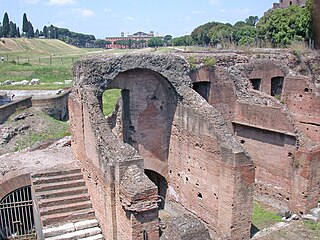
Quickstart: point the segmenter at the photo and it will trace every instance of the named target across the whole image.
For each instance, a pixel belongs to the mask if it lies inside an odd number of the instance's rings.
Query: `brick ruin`
[[[192,69],[184,57],[172,55],[128,55],[116,57],[100,57],[84,59],[76,63],[74,69],[75,85],[69,99],[70,125],[73,135],[72,146],[73,154],[82,167],[96,213],[105,236],[109,239],[204,239],[211,239],[206,232],[208,228],[212,239],[249,239],[253,196],[259,200],[285,211],[289,210],[301,214],[316,206],[320,195],[320,142],[319,81],[318,56],[311,54],[308,59],[286,51],[271,53],[224,53],[208,55],[217,61],[214,67],[206,67],[203,63]],[[113,114],[105,119],[102,110],[102,93],[111,88],[121,89],[121,97]],[[167,224],[167,231],[162,231],[162,210],[174,216]],[[178,234],[177,229],[185,233],[184,237]],[[194,55],[200,60],[204,55]]]

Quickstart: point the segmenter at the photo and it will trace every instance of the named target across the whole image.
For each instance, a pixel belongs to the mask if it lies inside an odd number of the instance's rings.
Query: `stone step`
[[[71,240],[85,238],[92,236],[93,236],[97,235],[101,233],[101,229],[98,227],[92,227],[94,228],[89,228],[72,232],[64,234],[57,236],[46,238],[44,239],[49,240]]]
[[[83,179],[83,176],[81,172],[79,173],[74,173],[66,175],[62,175],[47,177],[33,178],[33,184],[36,185],[48,183],[60,182],[65,181],[78,180]]]
[[[79,180],[75,180],[60,182],[49,183],[37,185],[34,186],[36,194],[38,192],[42,192],[46,191],[62,189],[72,188],[76,187],[85,186],[85,183],[83,179]]]
[[[62,225],[60,224],[63,223],[68,223],[73,222],[86,220],[90,220],[95,218],[94,210],[95,209],[91,208],[90,209],[86,209],[82,210],[74,211],[67,212],[54,214],[43,216],[41,216],[42,222],[45,227]]]
[[[40,215],[43,216],[53,214],[68,212],[75,211],[92,208],[92,205],[90,201],[86,201],[84,202],[80,202],[68,204],[59,205],[42,208],[40,210]]]
[[[102,234],[98,234],[98,235],[91,236],[89,237],[79,239],[81,240],[103,240],[104,239]]]
[[[38,201],[38,204],[39,208],[48,207],[57,205],[74,203],[79,202],[89,201],[90,199],[90,197],[88,193],[85,194],[71,195],[70,196],[56,197],[46,199],[42,199]]]
[[[42,201],[42,199],[56,198],[59,197],[74,195],[85,194],[88,192],[86,186],[79,186],[81,187],[77,187],[66,189],[61,189],[46,191],[41,192],[37,192],[36,195],[38,201]]]
[[[52,237],[68,233],[78,230],[81,230],[89,228],[93,228],[98,226],[98,221],[95,219],[91,219],[93,220],[88,220],[72,223],[65,224],[60,226],[48,228],[44,228],[43,231],[44,236],[45,238]]]
[[[77,168],[75,169],[69,169],[57,171],[53,171],[40,173],[34,174],[31,175],[32,178],[40,178],[45,177],[58,176],[72,174],[77,173],[81,173],[81,169]]]

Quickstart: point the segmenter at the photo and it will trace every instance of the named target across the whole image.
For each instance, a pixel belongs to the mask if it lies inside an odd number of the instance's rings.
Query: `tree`
[[[154,38],[150,38],[147,43],[148,46],[151,47],[158,47],[163,46],[164,43],[162,38],[160,37],[152,37]]]
[[[4,37],[8,37],[9,35],[10,30],[9,19],[7,12],[6,11],[3,18],[2,27],[2,32]]]
[[[170,35],[165,35],[163,39],[165,45],[170,45],[170,41],[172,40],[172,36]]]
[[[20,38],[21,37],[20,32],[19,26],[17,29],[17,37]]]
[[[255,26],[256,24],[259,20],[258,16],[249,16],[246,20],[245,18],[245,23],[250,26]]]
[[[17,31],[16,24],[11,21],[10,20],[9,27],[10,25],[9,37],[12,38],[17,37]]]
[[[29,38],[33,38],[34,36],[34,29],[31,23],[32,22],[28,22],[28,28],[27,37]]]
[[[23,16],[22,29],[22,33],[23,31],[26,35],[29,30],[29,21],[28,21],[26,13],[24,13]]]
[[[107,44],[108,45],[112,43],[109,41],[107,41],[103,39],[96,39],[94,42],[94,46],[98,48],[106,48]]]
[[[48,30],[47,26],[44,26],[43,29],[43,36],[46,38],[48,38],[49,34],[48,36]]]
[[[0,38],[4,36],[3,35],[1,23],[0,24]]]
[[[195,43],[194,42],[191,36],[189,35],[185,35],[185,36],[174,38],[171,40],[171,45],[174,46],[191,46]]]
[[[308,42],[311,37],[310,28],[310,21],[308,12],[307,8],[302,8],[297,5],[291,5],[290,7],[282,9],[275,9],[270,11],[261,18],[257,24],[258,35],[261,40],[270,42],[275,46],[281,47],[289,45],[292,41],[297,40],[303,40]]]
[[[40,34],[38,29],[36,29],[34,36],[35,38],[39,38]]]

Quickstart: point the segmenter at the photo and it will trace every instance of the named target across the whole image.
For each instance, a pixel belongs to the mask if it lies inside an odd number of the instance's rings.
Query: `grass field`
[[[103,53],[112,55],[113,54],[120,54],[140,51],[147,52],[153,49],[144,49],[140,50],[132,49],[116,49],[110,50],[102,49],[78,48],[55,39],[28,39],[24,38],[10,39],[1,38],[0,41],[0,58],[3,57],[4,61],[0,61],[0,83],[1,83],[7,80],[16,81],[36,79],[40,79],[41,85],[0,85],[0,90],[25,90],[54,89],[58,89],[72,86],[70,85],[63,85],[53,84],[56,82],[63,82],[66,80],[72,79],[72,67],[75,61],[82,57],[91,54]]]
[[[72,46],[58,40],[50,39],[28,39],[24,38],[10,39],[6,39],[2,38],[0,41],[0,54],[5,60],[0,62],[0,84],[6,80],[16,81],[36,79],[40,79],[41,85],[36,85],[32,86],[28,85],[21,86],[21,85],[10,86],[1,85],[0,88],[5,90],[14,89],[18,90],[27,89],[57,89],[71,86],[54,84],[54,82],[63,82],[72,78],[71,70],[74,62],[81,57],[93,52],[101,52],[103,49],[83,49]]]

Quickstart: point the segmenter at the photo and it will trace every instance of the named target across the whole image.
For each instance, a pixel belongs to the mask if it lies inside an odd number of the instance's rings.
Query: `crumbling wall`
[[[176,201],[203,221],[221,237],[225,239],[247,239],[250,234],[253,181],[254,177],[254,168],[251,160],[233,136],[231,131],[221,114],[190,88],[189,67],[185,60],[179,57],[167,55],[127,55],[113,58],[89,58],[76,63],[74,69],[76,83],[70,98],[71,125],[74,138],[72,146],[75,157],[81,161],[84,171],[97,178],[93,185],[88,179],[89,192],[93,195],[93,205],[102,211],[98,217],[101,222],[105,222],[104,233],[109,233],[113,239],[141,239],[145,234],[151,239],[159,239],[157,216],[157,192],[155,186],[143,173],[144,168],[150,168],[168,179],[168,199]],[[101,108],[101,97],[104,90],[113,87],[122,88],[122,114],[123,134],[116,134],[123,139],[117,138],[112,132],[108,120],[103,116]],[[204,185],[198,186],[194,183],[183,187],[173,172],[185,177],[189,167],[186,161],[188,155],[196,157],[190,178],[191,183],[197,179]],[[202,200],[198,201],[200,189],[202,193]],[[188,194],[193,192],[189,200]],[[214,220],[210,215],[217,216]],[[209,212],[203,211],[205,207]]]
[[[234,54],[232,63],[222,65],[219,59],[226,58],[226,54],[213,54],[214,58],[218,59],[215,67],[208,70],[204,67],[200,71],[206,70],[210,76],[214,76],[213,81],[218,87],[211,87],[210,97],[217,96],[215,101],[208,102],[218,108],[224,116],[233,127],[235,135],[254,161],[256,172],[255,196],[259,199],[283,210],[291,209],[297,212],[305,212],[316,205],[315,198],[320,195],[320,190],[309,186],[319,186],[318,162],[312,146],[317,146],[319,142],[319,107],[319,90],[317,86],[318,76],[315,67],[318,61],[312,51],[307,58],[304,53],[298,56],[287,51],[276,54],[261,52],[246,55],[247,59],[246,63],[238,63]],[[271,82],[273,77],[283,76],[284,82],[281,96],[271,97]],[[261,79],[260,91],[254,90],[250,79]],[[199,82],[206,73],[194,74],[190,76],[197,76]],[[244,55],[239,55],[239,59],[244,59]],[[311,166],[316,167],[317,171],[312,170]],[[314,189],[314,194],[307,189]],[[226,94],[232,98],[225,98]]]

